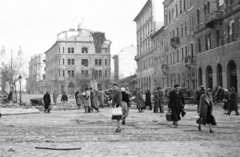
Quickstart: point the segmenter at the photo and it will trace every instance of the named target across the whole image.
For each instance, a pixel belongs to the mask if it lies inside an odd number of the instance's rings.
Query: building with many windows
[[[115,82],[119,82],[117,81],[126,77],[131,76],[135,74],[136,74],[137,65],[134,59],[137,53],[136,47],[133,45],[126,47],[120,51],[120,52],[113,56],[114,64],[114,78]]]
[[[240,0],[203,0],[199,1],[197,0],[195,9],[196,15],[196,19],[197,27],[195,33],[195,40],[196,44],[195,49],[197,53],[197,65],[198,81],[198,85],[205,84],[208,88],[213,88],[218,85],[220,85],[225,88],[235,87],[238,92],[240,88],[240,47]]]
[[[104,32],[97,32],[91,31],[87,29],[83,20],[78,26],[77,30],[71,29],[68,31],[64,31],[58,34],[57,39],[55,43],[50,49],[45,52],[46,56],[46,82],[47,90],[52,92],[56,89],[60,93],[66,92],[72,96],[76,90],[83,89],[94,85],[92,83],[96,84],[98,88],[107,88],[110,80],[110,70],[111,72],[110,59],[111,59],[110,52],[111,41],[106,39]]]
[[[27,92],[31,94],[42,94],[46,92],[46,88],[44,84],[41,82],[44,82],[45,78],[45,72],[46,68],[45,63],[45,54],[38,54],[33,56],[32,56],[30,61],[29,64],[29,75],[27,79]]]
[[[135,59],[137,62],[137,81],[138,87],[139,87],[144,91],[148,89],[153,92],[154,85],[153,81],[154,69],[153,62],[154,64],[154,52],[153,43],[151,39],[151,37],[156,31],[160,29],[163,24],[163,18],[162,20],[160,19],[161,11],[161,0],[148,0],[144,6],[135,18],[134,21],[136,22],[137,48],[137,56],[136,54]]]
[[[196,0],[166,0],[163,2],[164,8],[164,22],[165,45],[164,49],[166,64],[163,68],[165,72],[163,77],[165,81],[164,86],[167,87],[173,87],[175,83],[183,87],[187,87],[191,89],[195,89],[197,84],[196,75],[196,55],[194,49],[195,42],[194,38],[195,22],[195,6],[194,4]]]

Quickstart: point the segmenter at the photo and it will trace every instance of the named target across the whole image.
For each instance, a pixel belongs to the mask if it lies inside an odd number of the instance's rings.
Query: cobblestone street
[[[146,109],[144,113],[138,113],[136,109],[131,109],[130,114],[127,120],[127,125],[122,127],[125,129],[120,133],[115,133],[116,126],[116,122],[111,120],[111,108],[101,109],[99,113],[91,113],[89,114],[83,113],[83,109],[79,110],[63,111],[54,111],[50,114],[44,114],[44,113],[28,115],[19,115],[5,116],[0,119],[0,156],[22,157],[45,156],[54,156],[59,157],[74,156],[78,157],[83,156],[187,156],[191,157],[198,156],[239,156],[240,152],[240,116],[235,116],[233,112],[231,116],[224,115],[221,107],[215,107],[215,116],[218,124],[214,129],[215,133],[210,134],[207,127],[203,127],[201,132],[198,131],[194,116],[196,115],[196,111],[189,111],[186,116],[180,122],[178,128],[174,128],[171,122],[166,122],[164,114],[157,113],[153,113]],[[73,151],[62,151],[35,149],[35,147],[70,148],[82,148],[81,150]]]

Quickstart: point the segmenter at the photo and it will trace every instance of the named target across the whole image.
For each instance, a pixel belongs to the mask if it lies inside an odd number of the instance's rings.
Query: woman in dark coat
[[[149,106],[149,109],[152,110],[151,99],[151,94],[149,90],[147,90],[145,94],[146,94],[145,108],[147,106]]]
[[[174,124],[177,128],[178,126],[178,122],[181,118],[180,119],[180,115],[184,107],[185,103],[184,96],[183,98],[183,93],[180,91],[179,86],[180,85],[174,85],[174,90],[169,93],[169,100],[168,107],[170,111],[172,114],[173,126]]]
[[[216,125],[216,122],[214,117],[212,113],[213,113],[213,104],[212,95],[212,91],[209,87],[206,91],[206,93],[201,96],[198,110],[198,115],[199,113],[200,119],[199,125],[198,128],[200,132],[201,130],[201,125],[205,125],[207,124],[209,125],[210,133],[211,133],[215,132],[212,129],[212,125]]]
[[[45,112],[49,113],[50,111],[49,106],[51,102],[51,98],[49,93],[47,92],[49,91],[47,91],[43,98],[44,104],[44,108],[45,108],[44,112],[47,113]]]
[[[230,97],[229,95],[230,99],[228,110],[228,115],[230,115],[232,111],[234,111],[237,113],[234,115],[239,115],[238,108],[238,95],[235,91],[235,88],[233,87],[231,88]]]

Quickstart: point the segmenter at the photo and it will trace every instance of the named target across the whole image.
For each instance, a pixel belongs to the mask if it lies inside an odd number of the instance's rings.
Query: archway
[[[207,66],[206,71],[206,87],[209,88],[213,89],[213,74],[212,67],[211,66]]]
[[[237,68],[236,63],[232,60],[230,61],[229,62],[227,66],[227,77],[228,83],[227,81],[228,87],[229,88],[233,87],[237,90],[235,91],[238,91],[237,86],[237,80],[238,82],[237,77]]]
[[[202,79],[202,69],[200,67],[198,70],[198,85],[201,86],[203,84]]]
[[[70,82],[68,86],[68,94],[73,95],[74,95],[74,88],[75,86],[73,82]]]
[[[217,85],[223,86],[222,79],[222,68],[221,64],[218,64],[217,67]]]

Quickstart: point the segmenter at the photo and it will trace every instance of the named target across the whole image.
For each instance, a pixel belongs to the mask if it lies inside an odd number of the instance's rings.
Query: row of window
[[[138,42],[142,42],[140,41],[150,35],[153,31],[153,28],[151,28],[155,25],[152,25],[152,21],[150,21],[147,25],[140,30],[139,30],[137,34],[138,40]]]
[[[140,44],[140,48],[138,45],[138,52],[141,54],[139,55],[143,55],[151,51],[152,49],[153,51],[153,45],[151,40],[149,39],[144,42]]]
[[[102,72],[103,70],[95,70],[94,73],[95,77],[103,77],[103,74]],[[66,77],[75,77],[75,70],[67,70],[67,75]],[[85,77],[89,77],[89,73],[88,71],[90,70],[81,70],[81,76]],[[59,77],[65,77],[65,71],[66,70],[59,70]],[[110,76],[110,71],[108,70],[104,70],[104,73],[105,71],[104,75],[105,73],[104,77],[106,77]]]
[[[146,59],[139,62],[138,63],[138,67],[142,69],[141,70],[145,69],[149,67],[153,66],[154,62],[152,61],[154,61],[154,57],[152,57],[154,56],[150,57]]]
[[[88,59],[81,59],[81,65],[88,67],[89,63],[88,64]],[[67,59],[67,65],[75,65],[75,59]],[[95,59],[95,65],[102,66],[100,65],[104,65],[102,63],[102,59]],[[64,58],[62,59],[59,58],[59,65],[65,65],[65,59]],[[110,59],[108,60],[109,59],[105,59],[105,65],[110,65]]]
[[[70,53],[74,53],[74,48],[72,47],[68,47],[67,52]],[[59,47],[59,53],[65,53],[65,47]],[[88,53],[88,48],[87,47],[83,47],[82,49],[82,53]]]
[[[168,23],[170,23],[181,14],[184,13],[182,12],[187,10],[187,3],[189,7],[192,7],[193,5],[193,0],[180,0],[179,3],[176,3],[175,6],[170,9],[169,10],[168,12],[165,16],[166,25],[168,25]]]
[[[169,63],[172,64],[180,62],[184,60],[185,58],[186,57],[191,56],[189,57],[194,57],[194,46],[192,43],[190,46],[190,56],[188,53],[188,48],[189,47],[185,46],[181,48],[175,52],[170,53]],[[168,58],[167,59],[168,61]]]
[[[152,10],[150,7],[143,15],[141,19],[138,21],[137,22],[137,29],[138,29],[143,26],[146,22],[147,20],[148,22],[148,19],[152,17]]]

